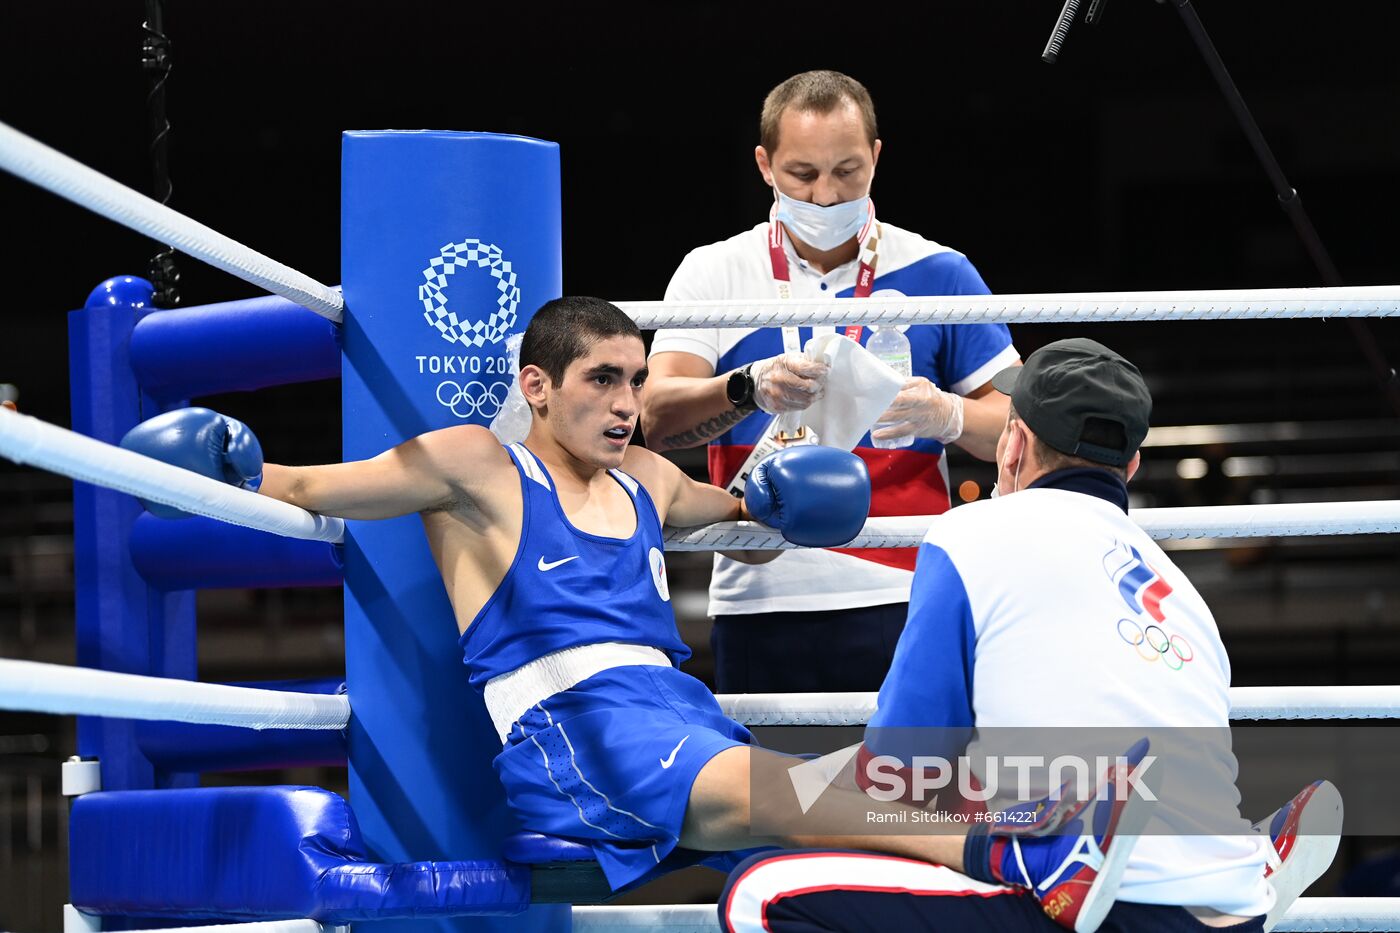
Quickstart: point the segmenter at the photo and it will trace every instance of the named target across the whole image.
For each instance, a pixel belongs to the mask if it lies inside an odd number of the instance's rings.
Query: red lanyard
[[[873,202],[869,202],[866,222],[859,232],[858,237],[861,259],[859,263],[853,297],[858,298],[869,297],[872,291],[877,258],[876,249],[878,235],[874,239],[868,252],[865,247],[872,231],[876,230]],[[770,213],[768,248],[773,279],[777,283],[779,298],[790,298],[790,290],[787,284],[790,280],[789,266],[783,243],[784,229],[775,219],[776,204]],[[864,329],[858,324],[845,327],[845,336],[859,343]]]

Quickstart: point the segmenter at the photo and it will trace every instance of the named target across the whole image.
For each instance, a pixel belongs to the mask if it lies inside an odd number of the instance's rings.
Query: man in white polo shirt
[[[683,260],[666,291],[666,300],[985,294],[989,290],[965,255],[876,218],[869,195],[880,148],[871,96],[858,81],[834,71],[814,71],[791,77],[766,97],[754,159],[776,198],[768,220],[732,238],[696,249]],[[787,551],[766,565],[743,564],[716,554],[710,593],[719,692],[876,690],[890,662],[906,614],[914,550]],[[779,414],[806,409],[822,392],[827,369],[796,352],[813,336],[813,328],[660,329],[653,344],[643,429],[647,445],[658,452],[708,444],[710,481],[730,486]],[[874,439],[914,435],[912,446],[877,450],[868,434],[854,449],[871,471],[873,515],[938,514],[950,507],[944,448],[953,442],[989,460],[1006,415],[1006,401],[989,387],[990,375],[1019,359],[1006,328],[1000,325],[922,325],[906,328],[913,372]],[[865,345],[874,329],[860,325],[860,305],[853,305],[846,335]]]

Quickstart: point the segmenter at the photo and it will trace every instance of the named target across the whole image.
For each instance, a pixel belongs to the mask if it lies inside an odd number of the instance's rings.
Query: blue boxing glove
[[[129,431],[121,441],[121,447],[250,491],[257,491],[262,479],[263,454],[257,437],[241,422],[205,408],[193,407],[171,411],[144,421]],[[142,500],[148,511],[161,518],[184,518],[189,514],[159,503]]]
[[[808,445],[785,448],[760,461],[746,481],[744,501],[748,511],[754,519],[780,531],[786,540],[795,544],[813,547],[830,547],[847,543],[857,535],[868,517],[871,499],[871,484],[866,464],[854,454],[836,448]]]

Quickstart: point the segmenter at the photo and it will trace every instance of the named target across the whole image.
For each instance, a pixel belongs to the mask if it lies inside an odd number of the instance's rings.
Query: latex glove
[[[825,380],[830,368],[826,362],[811,360],[801,353],[787,353],[754,363],[749,370],[755,384],[754,400],[761,410],[769,414],[776,414],[805,410],[825,391]]]
[[[964,427],[963,398],[953,393],[944,392],[925,377],[915,377],[906,381],[889,408],[879,417],[878,422],[887,425],[872,433],[874,439],[887,439],[910,435],[937,440],[945,445],[957,440],[962,435]]]

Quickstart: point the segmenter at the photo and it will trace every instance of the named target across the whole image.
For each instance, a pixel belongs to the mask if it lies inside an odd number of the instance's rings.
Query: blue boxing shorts
[[[754,738],[746,728],[723,715],[712,693],[701,682],[673,667],[632,665],[604,670],[530,707],[511,726],[503,749],[493,762],[511,808],[527,830],[589,844],[614,891],[701,861],[711,854],[676,849],[694,779],[709,760],[729,747],[752,744]]]

